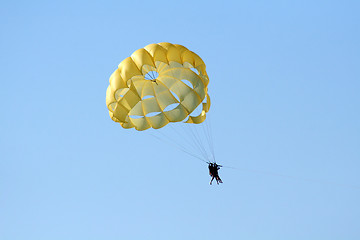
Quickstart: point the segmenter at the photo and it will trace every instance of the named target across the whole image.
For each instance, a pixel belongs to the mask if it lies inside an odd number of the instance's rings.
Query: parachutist
[[[217,184],[222,183],[223,183],[218,174],[218,171],[222,166],[215,163],[211,163],[211,161],[208,166],[209,170],[209,174],[212,178],[211,177],[210,185],[212,185],[212,181],[213,181],[215,177]]]
[[[157,84],[158,85],[158,83],[156,81],[156,79],[152,80],[151,81]]]

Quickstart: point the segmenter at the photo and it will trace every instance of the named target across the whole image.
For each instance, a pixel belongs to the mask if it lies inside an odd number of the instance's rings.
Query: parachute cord
[[[209,140],[209,137],[208,137],[210,133],[209,132],[207,126],[208,124],[206,120],[205,119],[204,125],[203,123],[200,130],[199,128],[199,132],[201,130],[203,131],[203,135],[205,136],[204,140],[206,145],[208,149],[207,153],[209,154],[209,159],[210,161],[214,161],[214,155],[213,153],[211,144]]]
[[[203,128],[204,133],[206,137],[208,145],[210,149],[213,161],[216,162],[215,157],[214,147],[212,139],[212,135],[211,126],[210,118],[208,117],[205,121],[205,126]]]
[[[211,151],[211,143],[210,145],[207,129],[207,122],[206,119],[203,125],[205,125],[201,127],[206,140],[207,144],[210,149],[210,150]],[[211,155],[210,158],[213,158],[213,156],[212,152],[210,152],[210,154]]]
[[[212,129],[211,120],[209,117],[208,130],[208,131],[210,139],[210,143],[211,147],[210,146],[213,155],[214,161],[216,161],[215,158],[215,151],[213,139],[212,134]]]
[[[201,160],[207,163],[212,162],[212,158],[215,162],[215,158],[212,144],[209,135],[209,130],[206,135],[206,130],[204,126],[200,126],[198,125],[204,125],[202,124],[193,124],[189,123],[186,127],[181,122],[180,126],[182,127],[183,131],[178,132],[171,124],[169,124],[173,130],[179,136],[187,132],[185,139],[189,139],[191,141],[186,141],[191,147],[191,148],[196,150],[203,157]],[[176,80],[177,80],[175,84],[173,84],[173,88],[177,89],[178,94],[177,94],[179,98],[183,95],[181,90],[178,85],[177,81],[181,81],[179,79],[174,76],[174,68],[165,71],[163,74],[167,73],[166,75]],[[197,130],[195,125],[196,125],[203,129],[204,135],[210,151],[209,151],[208,152],[206,148],[204,142],[201,136]],[[183,146],[177,143],[178,146],[181,146],[181,150],[184,151],[190,155],[194,155],[195,154],[190,154],[188,150]],[[211,155],[213,156],[208,157]],[[191,128],[194,127],[194,129]],[[208,156],[208,154],[210,152],[210,153]],[[203,160],[205,159],[206,161]]]
[[[198,134],[199,133],[194,133],[193,129],[191,128],[194,127],[196,131],[196,126],[193,126],[189,125],[188,127],[188,131],[189,135],[193,138],[193,141],[198,148],[200,152],[201,152],[204,157],[204,158],[209,159],[203,144],[201,141],[201,139]]]
[[[169,124],[169,125],[174,132],[182,138],[186,140],[188,139],[185,139],[189,136],[184,135],[184,132],[186,132],[184,129],[184,127],[182,123],[180,123],[180,125],[184,131],[178,131],[173,125]],[[194,151],[196,152],[197,148],[196,150],[196,146],[190,144],[189,141],[186,141],[193,150]]]
[[[235,170],[247,172],[251,172],[257,174],[272,176],[280,177],[294,180],[307,181],[307,182],[318,183],[328,185],[338,186],[351,188],[360,190],[360,186],[359,185],[349,184],[340,183],[326,180],[313,178],[307,178],[295,176],[287,175],[274,172],[257,170],[252,169],[238,168],[227,166],[222,165],[222,167],[227,168],[233,169]]]
[[[190,135],[190,138],[194,144],[192,145],[195,149],[197,148],[202,156],[206,159],[209,160],[209,158],[203,145],[200,139],[193,133],[191,123],[188,127],[187,125],[188,128],[186,128],[182,125],[181,125],[184,131],[182,132],[187,132],[192,134],[187,134],[188,136]],[[183,95],[182,94],[177,84],[177,82],[174,86],[179,93],[179,96]],[[169,72],[172,78],[178,80],[174,75],[173,73],[173,69],[169,70]]]
[[[165,133],[159,132],[160,133],[164,136],[171,140],[173,142],[177,144],[178,146],[176,147],[181,147],[181,150],[191,155],[187,149],[186,151],[186,148],[169,137],[164,134]],[[155,90],[153,84],[152,87],[154,93],[155,99],[158,105],[160,106],[159,101],[158,102],[156,92]],[[171,74],[174,79],[176,79],[171,70],[170,72]],[[200,157],[195,157],[198,158]]]
[[[155,78],[155,76],[154,71],[150,71],[151,73],[152,80],[156,79]]]
[[[180,147],[175,145],[176,144],[171,144],[179,150],[185,153],[186,153],[191,156],[203,162],[208,163],[207,161],[200,157],[196,155],[191,153]],[[152,134],[149,134],[152,136],[156,138],[161,141],[167,143],[164,141],[160,138]]]
[[[180,143],[175,140],[169,136],[165,134],[165,133],[160,130],[160,131],[157,132],[160,134],[165,138],[169,140],[175,144],[180,148],[185,150],[189,152],[189,149],[187,147]]]
[[[189,134],[191,132],[187,129],[193,127],[189,124],[188,123],[186,127],[185,124],[180,124],[181,127],[183,131],[178,131],[175,126],[170,125],[170,126],[175,133],[183,138],[183,139],[188,140],[187,138],[193,138],[189,141],[185,141],[190,144],[188,145],[191,146],[194,152],[199,152],[196,150],[201,150],[199,151],[203,158],[203,159],[209,160],[204,149],[203,151],[200,144],[198,143],[193,135]],[[192,142],[194,144],[191,144],[188,142]],[[187,131],[187,134],[183,134],[186,133]],[[183,148],[185,149],[184,145]]]
[[[205,148],[205,144],[203,143],[203,139],[199,136],[201,136],[197,128],[198,125],[201,128],[203,128],[203,124],[199,124],[197,125],[195,127],[195,124],[193,129],[195,133],[194,137],[195,136],[196,136],[201,147],[205,154],[206,154],[207,158],[209,158],[207,152]],[[205,136],[206,138],[206,135]]]
[[[186,124],[180,123],[182,124],[176,125],[181,127],[182,131],[180,131],[174,126],[170,124],[169,125],[176,135],[180,136],[181,138],[185,140],[193,151],[193,152],[197,152],[201,154],[203,158],[209,161],[209,159],[206,153],[206,151],[198,140],[198,138],[196,138],[194,133],[189,130],[190,129],[193,127],[196,127],[191,124]]]

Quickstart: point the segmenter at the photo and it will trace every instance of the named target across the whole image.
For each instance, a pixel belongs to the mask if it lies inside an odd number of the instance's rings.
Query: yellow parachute
[[[123,128],[134,128],[140,131],[151,128],[158,129],[163,127],[171,122],[202,123],[205,119],[210,107],[210,99],[208,93],[208,87],[209,79],[206,70],[206,66],[202,59],[195,53],[180,45],[163,42],[164,43],[151,44],[134,52],[131,56],[123,60],[110,78],[106,96],[106,103],[112,120],[120,123]],[[192,116],[193,110],[202,108],[197,116]]]

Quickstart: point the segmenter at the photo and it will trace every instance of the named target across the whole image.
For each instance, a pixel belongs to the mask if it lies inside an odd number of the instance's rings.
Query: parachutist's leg
[[[212,178],[210,182],[210,185],[212,185],[212,181],[213,181],[215,177],[213,175]]]

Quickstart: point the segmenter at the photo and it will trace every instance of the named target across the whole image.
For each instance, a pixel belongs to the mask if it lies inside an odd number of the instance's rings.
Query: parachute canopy
[[[202,59],[195,53],[180,45],[163,42],[164,43],[151,44],[134,52],[131,56],[123,60],[110,78],[106,96],[106,103],[112,120],[120,123],[123,128],[134,128],[140,131],[152,128],[156,129],[161,128],[171,122],[202,123],[205,119],[210,107],[210,99],[208,93],[208,87],[209,79],[206,70],[206,66]],[[201,108],[199,112],[193,110]]]

